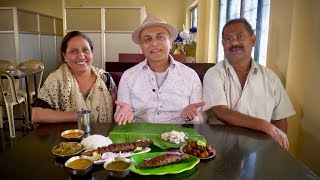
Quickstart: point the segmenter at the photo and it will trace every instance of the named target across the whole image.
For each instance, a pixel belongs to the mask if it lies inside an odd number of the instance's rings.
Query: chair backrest
[[[3,105],[5,104],[6,100],[7,99],[3,97],[10,95],[11,98],[12,96],[12,102],[14,102],[18,103],[15,85],[13,76],[9,73],[5,71],[0,69],[0,78],[5,77],[6,77],[9,82],[9,88],[7,92],[3,87],[8,85],[4,84],[3,85],[3,81],[0,81],[0,88],[1,92],[0,97],[0,104]]]
[[[5,70],[9,71],[14,70],[14,64],[12,62],[5,60],[0,60],[0,68],[1,70]]]
[[[145,60],[145,55],[143,54],[127,53],[119,53],[119,62],[140,62],[144,60]],[[174,59],[180,62],[186,62],[186,55],[184,54],[171,54]]]
[[[0,69],[5,71],[8,72],[14,71],[14,67],[15,67],[13,63],[7,60],[0,60]],[[8,81],[6,80],[1,80],[2,82],[0,83],[3,83],[3,89],[6,90],[4,91],[9,90],[9,88]],[[15,85],[18,85],[19,81],[18,80],[14,82],[18,84]]]
[[[118,86],[118,84],[124,71],[138,64],[140,62],[105,62],[105,69],[108,73],[109,72],[117,86]],[[202,83],[203,79],[203,78],[208,69],[214,66],[216,64],[214,63],[182,63],[185,65],[193,69],[198,75]]]
[[[25,70],[36,69],[40,69],[44,70],[45,66],[44,67],[44,63],[39,60],[26,60],[28,61],[24,61],[19,64],[18,63],[17,69],[18,69],[23,72]],[[27,79],[30,86],[30,90],[32,91],[33,90],[35,91],[34,83],[34,79],[35,78],[31,77]],[[37,86],[37,90],[39,90],[41,86],[43,74],[43,70],[40,74],[39,79]]]

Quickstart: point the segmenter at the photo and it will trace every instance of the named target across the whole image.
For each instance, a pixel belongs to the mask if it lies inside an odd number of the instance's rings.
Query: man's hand
[[[286,134],[278,128],[272,124],[270,122],[268,129],[267,127],[266,133],[270,135],[274,140],[284,148],[287,150],[289,149],[289,142]]]
[[[198,103],[190,104],[187,106],[181,111],[180,116],[185,119],[193,120],[195,117],[199,115],[199,111],[198,113],[197,108],[201,107],[206,103],[204,102],[200,102]]]
[[[123,102],[119,101],[115,101],[116,105],[120,106],[120,108],[115,118],[115,122],[119,125],[124,125],[128,122],[129,123],[131,123],[134,117],[134,115],[131,107],[127,104]]]

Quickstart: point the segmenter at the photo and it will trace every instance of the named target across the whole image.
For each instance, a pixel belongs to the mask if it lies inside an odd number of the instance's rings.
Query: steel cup
[[[89,133],[91,130],[90,126],[91,118],[91,111],[87,110],[80,110],[82,111],[78,111],[78,117],[77,115],[78,125],[78,129],[80,129],[84,131],[85,133]]]

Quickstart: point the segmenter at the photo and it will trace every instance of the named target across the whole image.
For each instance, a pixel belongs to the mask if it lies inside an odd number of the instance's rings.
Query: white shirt
[[[181,111],[188,105],[194,103],[202,102],[202,86],[199,77],[195,71],[181,63],[176,61],[170,56],[170,65],[167,70],[162,84],[159,88],[153,71],[149,67],[146,60],[127,70],[123,74],[120,81],[118,91],[118,95],[117,99],[128,104],[133,108],[134,116],[134,121],[139,122],[164,123],[182,124],[186,121],[180,117]],[[203,123],[204,119],[202,115],[189,122],[192,123]],[[116,113],[117,113],[119,109],[118,105]]]
[[[244,86],[243,91],[240,82],[235,71],[230,63],[226,59],[225,61],[220,62],[206,72],[203,82],[203,99],[206,103],[202,110],[209,110],[214,106],[221,105],[225,105],[234,110],[247,115],[265,120],[269,122],[272,120],[279,120],[294,115],[295,112],[288,96],[281,82],[275,73],[252,60],[251,63],[251,68]]]

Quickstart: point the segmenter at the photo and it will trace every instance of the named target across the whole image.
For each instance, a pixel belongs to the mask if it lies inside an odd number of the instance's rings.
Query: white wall
[[[319,9],[320,5],[320,0],[293,0],[293,8],[292,19],[288,19],[291,25],[292,32],[286,32],[291,35],[290,44],[290,51],[287,74],[287,90],[293,102],[297,114],[293,117],[289,119],[289,134],[290,142],[292,145],[290,152],[293,152],[296,157],[317,174],[320,175],[320,158],[319,154],[320,150],[320,136],[319,132],[320,126],[320,113],[319,109],[320,95],[319,96],[320,88],[320,70],[319,72],[320,64],[319,56],[320,48],[319,44],[320,40],[320,13]]]
[[[131,39],[131,33],[125,34],[109,33],[107,34],[106,35],[106,61],[108,62],[119,61],[119,53],[139,53],[140,49],[139,45],[135,44]],[[122,43],[125,42],[127,43]]]
[[[91,40],[93,44],[93,66],[99,68],[104,69],[104,60],[102,60],[102,54],[101,33],[86,33],[86,34]]]

